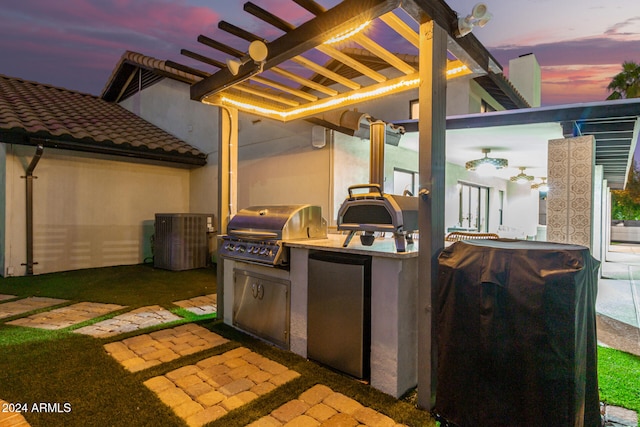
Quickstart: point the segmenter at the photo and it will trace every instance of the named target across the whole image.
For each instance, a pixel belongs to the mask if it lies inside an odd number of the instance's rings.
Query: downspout
[[[43,153],[43,145],[39,144],[36,148],[36,152],[29,165],[26,171],[26,176],[20,177],[26,179],[26,226],[27,260],[26,264],[21,264],[26,266],[26,275],[33,275],[33,268],[34,264],[33,257],[33,179],[38,178],[33,176],[33,173]]]

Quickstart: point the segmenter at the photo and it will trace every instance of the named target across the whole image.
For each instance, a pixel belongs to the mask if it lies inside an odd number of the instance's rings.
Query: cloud
[[[605,31],[605,35],[612,36],[640,36],[640,16],[636,16],[628,19],[622,22],[617,23],[611,26]]]
[[[75,87],[70,88],[97,94],[102,87],[111,70],[125,50],[135,50],[160,59],[181,59],[180,48],[196,47],[198,34],[212,32],[219,19],[218,13],[206,7],[190,6],[183,1],[155,0],[74,0],[56,1],[22,0],[4,8],[0,21],[0,53],[20,65],[0,64],[0,73],[10,73],[15,76],[45,82],[56,81],[93,82],[81,88]],[[19,75],[13,74],[13,70],[22,70]],[[27,64],[35,64],[29,68]]]

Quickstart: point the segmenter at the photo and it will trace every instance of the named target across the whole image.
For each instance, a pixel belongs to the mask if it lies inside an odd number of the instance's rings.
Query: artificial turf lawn
[[[395,399],[359,382],[321,367],[290,352],[280,350],[235,330],[208,316],[197,316],[183,309],[172,307],[171,302],[216,292],[215,270],[207,269],[174,272],[155,269],[148,264],[67,272],[28,277],[0,278],[0,293],[22,297],[41,296],[60,298],[75,302],[84,301],[114,303],[128,306],[125,311],[141,306],[160,305],[181,316],[185,320],[103,339],[98,339],[70,332],[91,321],[60,330],[43,330],[6,325],[11,318],[0,319],[0,399],[13,403],[27,403],[29,410],[40,403],[51,404],[54,412],[28,412],[23,415],[33,427],[58,425],[71,426],[185,426],[184,422],[142,384],[146,380],[241,345],[272,359],[300,373],[300,377],[226,415],[210,425],[228,427],[243,426],[272,411],[317,383],[322,383],[392,417],[397,421],[413,426],[427,427],[435,424],[428,412],[418,410],[410,403]],[[230,343],[135,373],[128,372],[105,352],[103,344],[187,322],[194,322],[230,339]],[[116,315],[120,310],[95,320]]]
[[[640,415],[640,357],[627,353],[608,348],[598,347],[598,374],[601,400],[611,405],[624,407],[635,411]]]
[[[292,353],[280,350],[256,340],[206,316],[202,317],[172,306],[171,302],[216,292],[215,270],[205,269],[176,272],[155,269],[148,265],[139,265],[77,271],[16,278],[0,278],[0,293],[20,296],[43,296],[67,299],[74,302],[85,301],[114,303],[128,306],[127,310],[146,305],[162,305],[185,319],[153,328],[157,329],[171,327],[178,323],[193,321],[230,339],[231,343],[133,374],[128,372],[107,354],[102,347],[105,343],[148,332],[153,329],[133,332],[106,339],[97,339],[69,332],[83,324],[55,331],[18,327],[4,324],[13,318],[0,319],[0,399],[14,403],[43,403],[60,404],[61,413],[25,413],[32,426],[64,425],[69,426],[183,426],[183,422],[149,390],[142,384],[145,380],[241,345],[279,362],[301,373],[300,377],[232,412],[213,424],[226,427],[243,426],[255,419],[268,413],[308,388],[320,382],[394,418],[398,422],[420,427],[434,425],[428,413],[416,409],[410,400],[397,400],[358,382],[320,367]],[[601,399],[611,405],[621,406],[640,412],[640,357],[601,347],[598,351],[598,370]],[[69,404],[72,412],[65,412],[64,402]]]

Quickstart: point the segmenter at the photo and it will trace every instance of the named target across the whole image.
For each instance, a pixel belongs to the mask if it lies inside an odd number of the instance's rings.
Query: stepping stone
[[[35,314],[25,318],[21,318],[7,323],[9,324],[19,326],[53,330],[65,328],[106,314],[124,308],[124,306],[113,304],[109,304],[86,302],[79,303],[46,312]]]
[[[190,426],[201,426],[222,417],[228,412],[239,407],[259,397],[300,376],[300,374],[272,360],[255,353],[244,347],[240,347],[221,354],[202,360],[194,365],[183,366],[162,376],[154,377],[143,383]]]
[[[30,297],[19,300],[0,304],[0,319],[15,316],[24,313],[44,308],[61,304],[67,302],[68,300],[43,297]]]
[[[209,295],[201,296],[185,300],[173,302],[174,305],[181,307],[197,315],[205,315],[215,313],[217,310],[217,294],[211,294]]]
[[[23,416],[20,412],[14,412],[15,408],[10,405],[10,403],[0,399],[0,426],[13,427],[29,427],[30,425]]]
[[[107,344],[104,347],[108,354],[130,371],[135,372],[194,353],[218,346],[227,342],[228,340],[200,326],[193,324],[187,324],[170,329],[166,329],[133,337],[120,341]]]
[[[371,408],[364,406],[355,400],[333,390],[325,385],[318,384],[304,392],[296,399],[289,401],[273,411],[268,415],[248,425],[247,427],[293,425],[307,426],[316,425],[365,426],[377,426],[398,427],[402,426],[389,417]]]
[[[5,294],[0,294],[0,301],[16,298],[17,298],[17,296]]]
[[[157,325],[182,319],[182,318],[157,305],[155,306],[143,307],[88,326],[78,329],[72,332],[88,335],[95,337],[107,337],[138,330]]]

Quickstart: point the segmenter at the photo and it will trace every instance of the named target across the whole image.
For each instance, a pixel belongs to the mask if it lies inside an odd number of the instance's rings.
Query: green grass
[[[210,268],[183,271],[177,272],[153,268],[150,264],[80,270],[58,273],[46,274],[28,277],[18,277],[0,278],[0,293],[21,296],[43,296],[80,301],[111,303],[129,306],[164,305],[179,299],[186,299],[201,295],[215,293],[215,270]]]
[[[627,408],[635,411],[640,415],[640,357],[634,355],[609,348],[598,347],[598,374],[601,400],[608,404]]]

